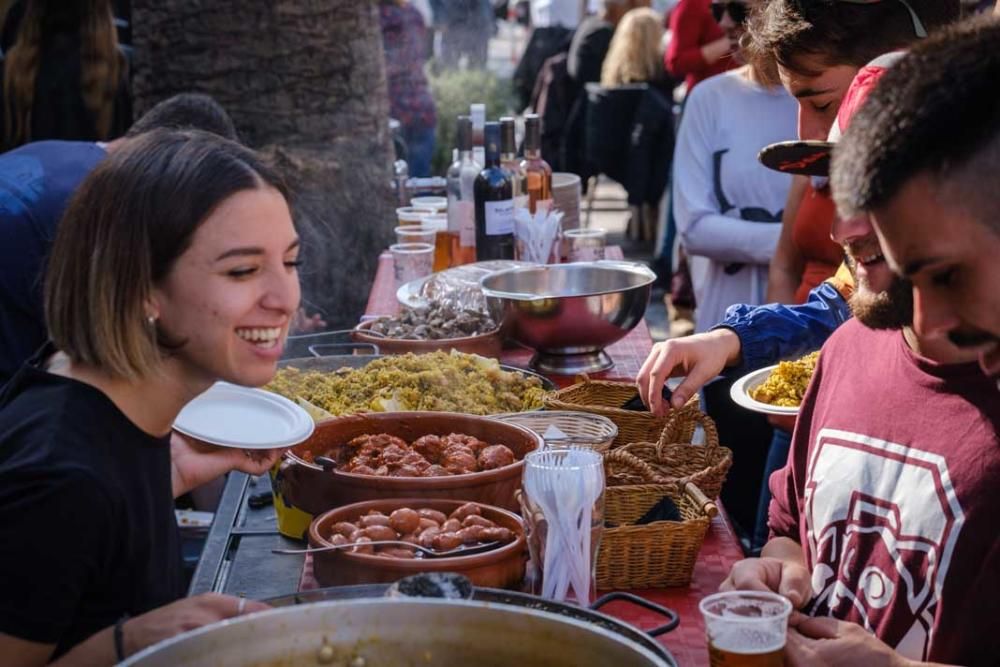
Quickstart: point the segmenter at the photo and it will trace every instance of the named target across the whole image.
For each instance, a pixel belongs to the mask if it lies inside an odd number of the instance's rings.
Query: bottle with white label
[[[474,188],[476,235],[476,261],[495,260],[514,260],[515,254],[513,185],[509,172],[502,168],[500,162],[500,124],[493,122],[487,122],[484,129],[485,167],[476,178]]]
[[[474,161],[472,155],[472,124],[469,116],[459,116],[457,123],[457,158],[450,167],[447,173],[448,217],[448,234],[450,241],[450,266],[456,266],[476,261],[475,246],[476,242],[475,219],[474,183],[483,166]]]

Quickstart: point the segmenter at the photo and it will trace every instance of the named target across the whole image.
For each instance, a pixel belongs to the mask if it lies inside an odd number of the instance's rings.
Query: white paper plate
[[[755,400],[749,395],[749,391],[764,383],[769,375],[778,365],[773,365],[750,373],[742,377],[731,385],[730,393],[732,400],[742,407],[756,412],[773,415],[794,416],[798,414],[800,408],[796,407],[775,406]]]
[[[218,382],[184,407],[174,423],[174,429],[181,433],[212,444],[245,449],[266,449],[288,447],[303,441],[313,433],[315,423],[305,410],[286,398],[260,389],[249,388],[222,382]]]

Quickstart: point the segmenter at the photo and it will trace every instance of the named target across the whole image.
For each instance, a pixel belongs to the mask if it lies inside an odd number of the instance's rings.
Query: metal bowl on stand
[[[628,334],[644,316],[655,274],[643,264],[619,261],[602,260],[598,261],[510,269],[485,276],[480,283],[492,311],[495,307],[503,311],[505,325],[509,327],[509,336],[537,352],[531,363],[532,367],[543,373],[570,375],[603,371],[613,367],[613,362],[604,349]]]

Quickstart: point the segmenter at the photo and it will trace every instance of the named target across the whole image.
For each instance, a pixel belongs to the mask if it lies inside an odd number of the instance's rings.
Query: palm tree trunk
[[[374,0],[133,0],[134,60],[133,85],[137,114],[172,94],[189,91],[210,94],[230,112],[244,142],[277,160],[295,194],[294,210],[304,242],[303,297],[308,312],[320,311],[332,327],[350,326],[363,311],[380,252],[392,236],[393,196],[390,188],[392,153],[385,71],[377,10]]]

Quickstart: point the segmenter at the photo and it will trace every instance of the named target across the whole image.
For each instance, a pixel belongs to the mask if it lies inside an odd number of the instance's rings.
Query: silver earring
[[[147,323],[151,328],[155,327],[156,320],[156,316],[151,315],[147,317]]]

